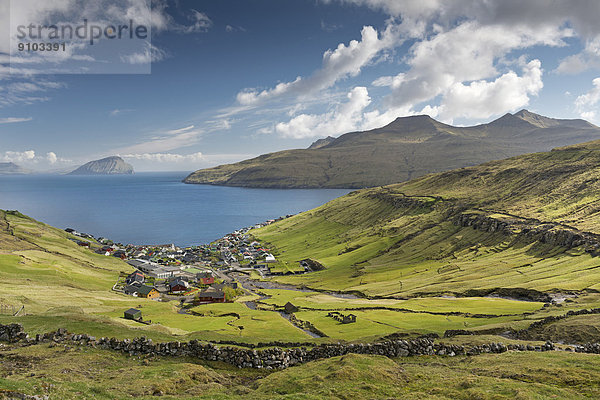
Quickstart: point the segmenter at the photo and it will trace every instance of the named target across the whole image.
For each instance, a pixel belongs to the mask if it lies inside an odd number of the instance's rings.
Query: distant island
[[[111,156],[99,160],[91,161],[79,167],[68,174],[69,175],[106,175],[129,174],[133,174],[134,172],[133,166],[127,163],[119,156]]]
[[[23,175],[32,173],[32,171],[28,169],[22,167],[12,162],[3,162],[1,163],[0,164],[0,175]]]
[[[533,152],[547,151],[557,147],[600,139],[600,128],[584,120],[578,119],[569,120],[549,118],[524,110],[513,114],[509,113],[490,123],[468,127],[458,127],[445,124],[424,115],[398,118],[387,126],[369,131],[348,133],[336,138],[329,137],[317,140],[307,149],[286,150],[268,154],[240,162],[196,171],[184,179],[185,183],[267,188],[355,188],[372,187],[407,181],[427,174],[475,165],[485,162]]]

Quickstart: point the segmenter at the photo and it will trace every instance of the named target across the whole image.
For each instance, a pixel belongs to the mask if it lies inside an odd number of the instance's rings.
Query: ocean
[[[133,175],[98,176],[36,175],[12,176],[0,176],[0,209],[17,210],[40,221],[62,229],[70,227],[78,231],[109,238],[116,242],[136,244],[174,244],[181,246],[197,245],[211,242],[234,230],[288,214],[293,214],[317,207],[350,191],[343,189],[259,189],[185,184],[180,182],[188,173],[165,172],[161,173],[137,173]]]

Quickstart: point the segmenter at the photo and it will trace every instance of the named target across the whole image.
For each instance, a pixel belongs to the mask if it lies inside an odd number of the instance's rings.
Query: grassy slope
[[[600,271],[597,259],[578,249],[567,250],[546,244],[519,241],[515,235],[484,232],[454,225],[451,220],[458,208],[483,210],[483,214],[509,213],[524,217],[567,224],[583,230],[600,233],[600,179],[600,141],[543,153],[539,153],[428,176],[402,184],[353,192],[326,205],[253,232],[257,238],[270,243],[282,261],[292,263],[305,258],[313,258],[327,267],[326,271],[279,279],[283,281],[336,290],[356,290],[371,295],[391,295],[412,296],[423,293],[436,294],[447,292],[461,293],[467,290],[500,287],[537,289],[542,291],[600,289]]]
[[[600,394],[600,368],[595,355],[562,353],[509,353],[471,357],[441,358],[422,357],[391,359],[379,356],[349,355],[318,361],[276,372],[234,369],[218,363],[200,363],[191,359],[157,358],[140,359],[100,350],[57,347],[49,348],[46,344],[28,347],[0,349],[0,388],[27,394],[47,394],[51,398],[70,399],[93,398],[101,399],[154,398],[153,393],[160,391],[165,399],[378,399],[391,398],[414,399],[543,399],[549,398],[572,399],[597,398]]]

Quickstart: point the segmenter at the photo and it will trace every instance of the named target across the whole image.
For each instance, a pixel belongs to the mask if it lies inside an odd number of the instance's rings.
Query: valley
[[[429,340],[436,349],[411,356],[376,357],[368,354],[346,354],[339,360],[360,371],[362,365],[408,371],[423,357],[437,357],[442,365],[439,370],[427,359],[420,362],[432,377],[448,368],[485,361],[501,370],[518,358],[522,369],[529,365],[519,357],[559,364],[581,357],[594,357],[595,345],[600,339],[600,289],[597,171],[600,159],[600,142],[591,142],[426,176],[404,183],[355,191],[312,210],[235,232],[203,248],[198,260],[191,259],[193,270],[211,269],[218,282],[237,282],[241,292],[224,303],[203,304],[171,294],[156,299],[127,296],[113,284],[136,270],[132,265],[111,254],[98,253],[103,244],[48,226],[15,211],[2,211],[0,289],[2,305],[24,309],[18,315],[0,315],[0,324],[19,323],[30,338],[54,332],[91,335],[95,341],[87,346],[67,338],[6,344],[0,351],[8,357],[45,359],[58,348],[86,356],[77,362],[85,364],[112,351],[99,339],[126,340],[142,336],[157,343],[204,343],[229,348],[253,348],[260,353],[274,347],[324,349],[328,346],[372,346],[416,340]],[[186,359],[188,352],[175,357],[141,352],[131,362],[111,354],[121,365],[142,362],[158,372],[174,363],[188,372],[203,367],[223,383],[210,390],[259,394],[271,379],[295,393],[285,382],[292,373],[296,381],[315,365],[337,362],[336,358],[291,364],[285,372],[276,368],[259,377],[249,371],[235,373],[221,361],[214,365],[209,359]],[[184,395],[198,385],[199,374],[187,378],[186,389],[137,379],[140,387],[128,389],[132,393]],[[471,393],[495,383],[468,372],[474,386],[441,388],[440,397]],[[49,391],[69,397],[73,390],[67,380],[57,378],[44,361],[38,368],[43,377],[50,373],[57,388]],[[557,382],[538,387],[528,386],[527,393],[538,393],[584,390]],[[1,378],[2,384],[30,393],[40,393],[38,389],[24,389],[19,373]],[[145,324],[123,318],[123,312],[131,308],[142,311]],[[108,396],[115,388],[106,382],[98,386],[89,382],[83,390],[99,390]],[[342,376],[327,379],[343,393],[350,383]],[[390,379],[376,380],[371,390],[384,394]],[[412,394],[422,389],[408,384],[389,386],[390,394],[409,386]],[[451,362],[441,346],[459,346]],[[143,248],[131,246],[124,257],[139,257]],[[253,382],[249,393],[239,388],[239,379]],[[549,340],[555,351],[537,353]],[[595,368],[579,361],[589,375]],[[501,345],[500,355],[485,353]],[[168,251],[156,260],[167,260]],[[164,266],[144,270],[158,272]]]

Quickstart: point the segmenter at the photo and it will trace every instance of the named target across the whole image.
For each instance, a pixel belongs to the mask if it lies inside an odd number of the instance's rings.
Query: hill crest
[[[118,156],[111,156],[102,159],[91,161],[81,166],[69,173],[69,175],[104,175],[127,174],[133,174],[134,172],[133,167]]]

